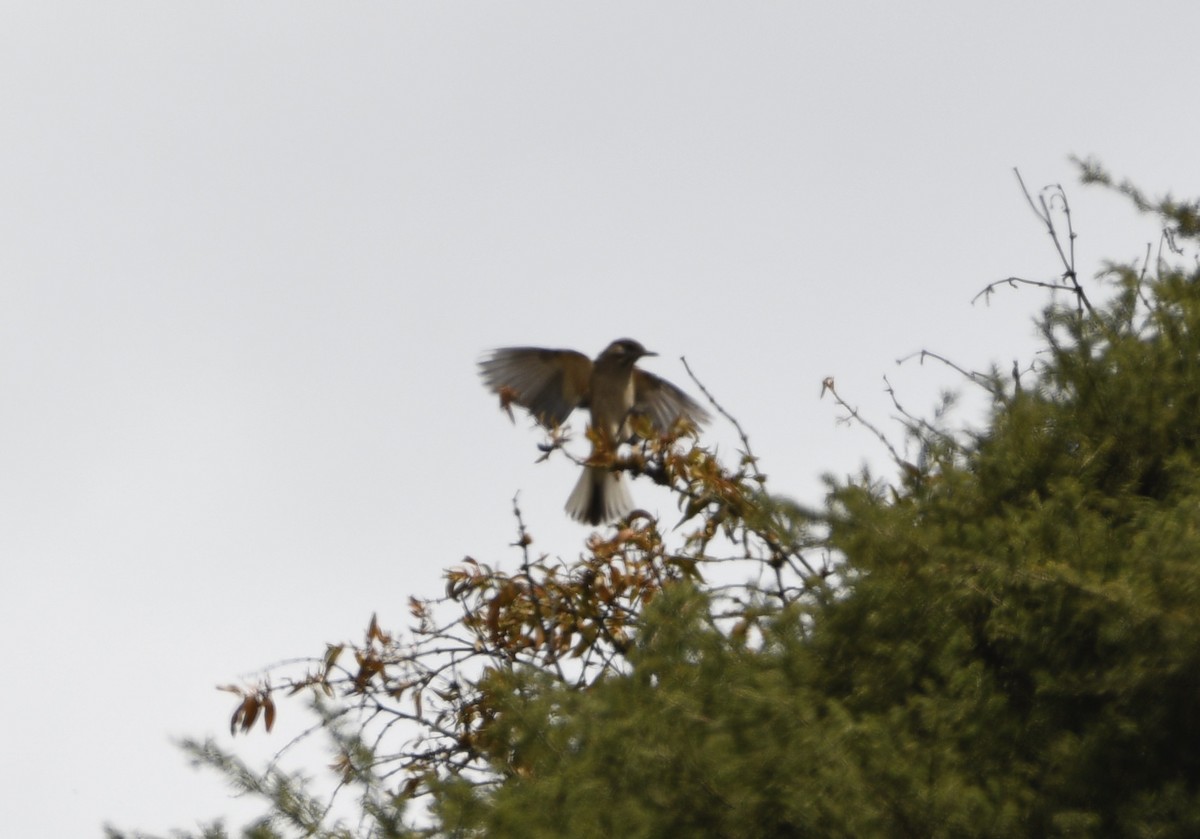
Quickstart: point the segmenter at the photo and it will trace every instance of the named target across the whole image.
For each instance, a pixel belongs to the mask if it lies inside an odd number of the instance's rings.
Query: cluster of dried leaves
[[[496,723],[504,673],[530,667],[583,691],[606,674],[621,671],[646,605],[667,586],[684,579],[709,588],[734,634],[746,638],[764,602],[821,596],[829,567],[815,568],[804,555],[816,544],[794,507],[771,499],[744,433],[737,468],[728,468],[696,441],[693,430],[681,425],[669,435],[647,439],[622,455],[605,453],[611,467],[671,488],[683,514],[666,539],[658,520],[641,510],[588,539],[585,552],[574,562],[533,552],[534,541],[514,500],[520,567],[510,572],[469,557],[445,573],[445,596],[435,599],[409,599],[413,625],[402,631],[384,631],[373,616],[360,643],[331,645],[299,675],[281,665],[250,687],[223,686],[239,696],[231,729],[246,732],[261,720],[267,731],[274,725],[278,695],[310,694],[322,707],[324,725],[349,719],[360,748],[347,748],[334,765],[346,783],[365,770],[384,780],[403,798],[422,794],[434,778],[456,775],[489,784],[514,768],[490,749],[489,731]],[[704,577],[722,563],[735,563],[742,579],[753,577],[760,582],[715,585]],[[547,455],[562,449],[562,435],[553,435],[543,449]]]

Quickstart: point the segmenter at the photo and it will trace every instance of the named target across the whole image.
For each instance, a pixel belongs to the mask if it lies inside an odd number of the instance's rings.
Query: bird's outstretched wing
[[[644,413],[658,432],[668,432],[679,418],[684,418],[696,426],[706,423],[710,418],[709,413],[694,400],[679,388],[661,378],[641,369],[634,369],[635,398],[635,411]]]
[[[479,364],[481,376],[489,389],[498,394],[504,407],[515,404],[525,407],[541,425],[551,428],[561,425],[575,408],[587,399],[592,363],[588,357],[576,351],[523,347],[496,349]]]

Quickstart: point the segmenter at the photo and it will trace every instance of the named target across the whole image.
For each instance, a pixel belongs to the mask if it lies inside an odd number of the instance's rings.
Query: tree
[[[614,460],[613,467],[648,476],[676,492],[687,525],[676,545],[645,515],[591,538],[578,564],[535,556],[517,508],[521,568],[511,574],[472,560],[448,572],[445,599],[411,602],[418,629],[410,635],[386,632],[372,620],[362,644],[329,649],[305,674],[283,675],[239,695],[234,727],[269,722],[281,691],[311,692],[341,753],[341,783],[358,791],[364,820],[352,828],[322,827],[322,800],[280,775],[264,780],[209,744],[191,744],[194,753],[269,799],[275,818],[261,835],[307,835],[588,836],[1188,836],[1200,833],[1200,716],[1200,269],[1183,267],[1182,247],[1200,235],[1200,205],[1149,200],[1130,185],[1116,187],[1165,222],[1164,243],[1154,263],[1109,266],[1109,299],[1093,303],[1074,270],[1069,208],[1061,188],[1026,196],[1056,245],[1064,270],[1056,281],[1013,278],[990,287],[1034,285],[1054,294],[1039,320],[1045,350],[1023,370],[966,375],[990,397],[989,419],[975,432],[903,412],[905,430],[924,453],[919,464],[905,463],[889,442],[900,477],[892,484],[870,476],[830,485],[826,509],[810,512],[769,493],[745,435],[743,458],[730,469],[679,429]],[[761,566],[764,585],[720,586],[706,582],[719,558]],[[429,827],[403,822],[406,801],[427,801]],[[851,419],[888,441],[826,382]],[[1113,184],[1097,166],[1082,164],[1085,181]]]

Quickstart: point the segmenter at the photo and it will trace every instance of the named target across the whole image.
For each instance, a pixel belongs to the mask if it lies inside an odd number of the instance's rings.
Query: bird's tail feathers
[[[564,507],[570,516],[578,521],[594,525],[598,525],[622,517],[633,509],[633,502],[622,473],[599,467],[585,467]]]

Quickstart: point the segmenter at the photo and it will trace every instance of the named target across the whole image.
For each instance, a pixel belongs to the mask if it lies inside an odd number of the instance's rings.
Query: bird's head
[[[656,353],[649,351],[639,342],[632,339],[625,338],[613,341],[601,354],[600,359],[632,364],[642,357],[658,355]]]

